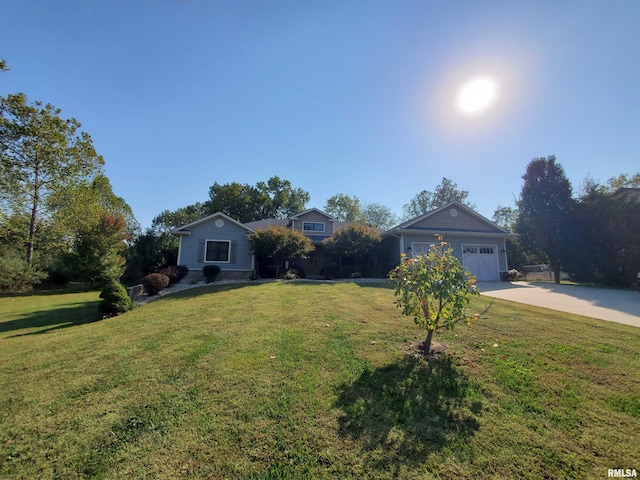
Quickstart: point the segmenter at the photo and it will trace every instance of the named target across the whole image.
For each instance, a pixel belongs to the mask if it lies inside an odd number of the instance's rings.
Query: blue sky
[[[333,1],[156,0],[136,1],[0,0],[0,55],[12,70],[0,75],[0,95],[21,92],[62,109],[62,116],[77,118],[104,159],[115,193],[125,198],[144,228],[156,214],[207,199],[210,185],[235,181],[252,184],[276,175],[311,193],[310,207],[322,208],[329,197],[342,192],[388,206],[400,216],[403,205],[423,189],[432,190],[447,176],[468,192],[479,213],[490,218],[498,205],[513,207],[529,160],[554,153],[576,190],[587,175],[603,182],[615,175],[640,172],[640,2],[633,0],[585,1]],[[464,115],[456,106],[456,94],[465,81],[483,75],[492,77],[499,87],[496,101],[480,115]]]

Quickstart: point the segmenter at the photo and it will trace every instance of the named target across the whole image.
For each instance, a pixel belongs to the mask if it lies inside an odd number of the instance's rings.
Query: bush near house
[[[206,265],[203,269],[203,273],[205,277],[206,283],[210,283],[214,282],[216,278],[219,274],[221,270],[221,268],[217,265]]]
[[[158,271],[158,273],[165,275],[169,278],[169,285],[173,285],[178,283],[187,275],[189,271],[188,267],[181,265],[172,265]]]
[[[364,270],[368,262],[370,256],[374,249],[381,242],[381,237],[375,228],[363,225],[354,224],[345,227],[323,242],[326,247],[328,252],[338,257],[339,262],[338,269],[338,275],[346,277],[353,273],[366,274]],[[342,270],[343,256],[352,262],[355,265],[347,271]]]
[[[143,285],[147,294],[150,295],[156,295],[162,290],[168,286],[170,281],[168,276],[160,273],[152,273],[142,278],[141,282]]]

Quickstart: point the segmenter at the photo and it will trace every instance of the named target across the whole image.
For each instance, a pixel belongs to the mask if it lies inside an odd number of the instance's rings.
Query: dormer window
[[[306,232],[325,232],[325,223],[323,222],[303,222],[303,231]]]

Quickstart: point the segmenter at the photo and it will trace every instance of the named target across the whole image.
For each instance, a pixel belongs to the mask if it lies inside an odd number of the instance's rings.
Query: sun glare
[[[482,112],[489,108],[494,101],[497,95],[497,87],[496,82],[488,78],[477,78],[468,82],[459,90],[458,99],[458,107],[465,113],[470,114],[477,114]]]

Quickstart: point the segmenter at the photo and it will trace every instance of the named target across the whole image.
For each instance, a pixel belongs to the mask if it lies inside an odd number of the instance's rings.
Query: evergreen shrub
[[[100,296],[103,299],[99,306],[99,311],[104,315],[113,316],[118,315],[127,311],[131,308],[131,302],[126,289],[122,284],[116,281],[111,281],[102,289]]]
[[[203,273],[205,277],[206,283],[210,283],[214,282],[221,270],[219,266],[217,265],[207,265],[203,267]]]

